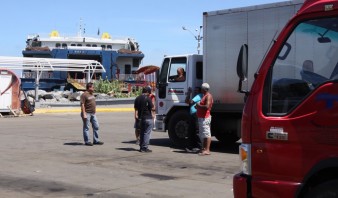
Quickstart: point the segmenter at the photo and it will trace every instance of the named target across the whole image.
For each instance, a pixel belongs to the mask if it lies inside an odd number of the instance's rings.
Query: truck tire
[[[186,145],[187,141],[188,132],[189,128],[189,123],[190,115],[188,111],[184,110],[180,110],[173,114],[169,120],[168,133],[170,139],[173,144],[179,147],[183,147]]]
[[[308,198],[334,198],[338,197],[338,179],[334,179],[336,180],[331,180],[318,185],[309,191],[307,193],[305,197]]]

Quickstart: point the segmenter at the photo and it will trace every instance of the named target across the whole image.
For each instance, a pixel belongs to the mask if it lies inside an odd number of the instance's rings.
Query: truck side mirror
[[[155,73],[155,79],[158,81],[160,73],[160,70],[157,70]]]
[[[237,64],[237,74],[239,78],[238,92],[243,93],[248,93],[248,91],[247,90],[243,90],[242,83],[247,80],[248,64],[248,46],[247,44],[243,44],[241,48],[239,54]]]

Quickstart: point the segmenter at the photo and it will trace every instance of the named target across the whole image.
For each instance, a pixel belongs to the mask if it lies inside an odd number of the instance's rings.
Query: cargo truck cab
[[[234,197],[338,197],[338,191],[338,113],[338,27],[338,2],[327,0],[307,0],[296,16],[287,24],[272,47],[255,76],[255,80],[250,91],[239,89],[247,94],[247,101],[243,112],[242,123],[242,143],[240,147],[241,172],[234,176]],[[246,57],[241,57],[242,62],[238,68],[240,79],[245,80]]]
[[[274,41],[275,36],[284,27],[286,23],[298,10],[302,4],[304,0],[292,0],[294,1],[280,2],[269,4],[206,12],[203,13],[203,55],[194,55],[168,56],[164,57],[161,73],[157,83],[157,95],[158,113],[156,117],[156,129],[163,131],[168,130],[169,137],[175,144],[180,145],[185,138],[188,126],[186,120],[189,115],[188,110],[188,105],[183,102],[189,87],[194,91],[196,88],[201,86],[202,82],[207,82],[210,86],[210,92],[213,96],[214,101],[211,113],[212,118],[211,125],[211,132],[214,137],[225,145],[236,144],[240,137],[241,120],[245,99],[244,95],[237,92],[238,86],[236,66],[238,61],[238,56],[240,49],[243,44],[248,46],[248,50],[249,56],[248,61],[250,65],[247,70],[249,76],[242,84],[248,88],[251,86],[254,79],[254,74],[257,70],[259,65],[267,50]],[[178,82],[174,81],[178,67],[185,67],[186,81],[182,82]]]
[[[190,117],[188,104],[184,103],[189,87],[193,89],[201,86],[202,82],[203,66],[202,62],[203,60],[202,55],[190,54],[191,55],[170,56],[166,56],[163,61],[157,83],[156,96],[156,115],[154,131],[164,131],[168,130],[169,137],[174,144],[183,146],[185,144],[187,133],[188,135],[189,117]],[[178,73],[183,71],[183,78]]]

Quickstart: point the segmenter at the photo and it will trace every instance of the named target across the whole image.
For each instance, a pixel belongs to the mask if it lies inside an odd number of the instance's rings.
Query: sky
[[[1,4],[0,21],[1,26],[0,47],[0,56],[15,56],[22,57],[22,50],[27,46],[25,42],[29,34],[48,34],[53,30],[57,30],[60,34],[75,35],[78,33],[81,19],[85,30],[85,36],[96,36],[99,28],[101,33],[106,31],[113,37],[132,37],[139,43],[140,49],[145,56],[140,66],[151,65],[155,65],[160,66],[164,55],[172,55],[192,53],[197,53],[197,41],[194,36],[199,34],[197,30],[203,23],[203,12],[220,10],[241,7],[263,4],[284,1],[282,0],[172,0],[168,1],[158,0],[130,0],[126,1],[102,0],[63,0],[51,1],[41,0],[19,1],[6,0]],[[183,25],[192,32],[182,30]]]

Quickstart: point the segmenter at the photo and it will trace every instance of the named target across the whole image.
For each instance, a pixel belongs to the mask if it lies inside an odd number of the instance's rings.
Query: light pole
[[[203,36],[201,36],[201,31],[203,26],[200,26],[199,28],[199,32],[198,29],[195,29],[196,33],[198,30],[198,35],[196,35],[191,31],[184,26],[182,26],[182,29],[187,31],[191,33],[197,41],[198,42],[197,49],[198,54],[200,54],[200,42],[203,38]]]

